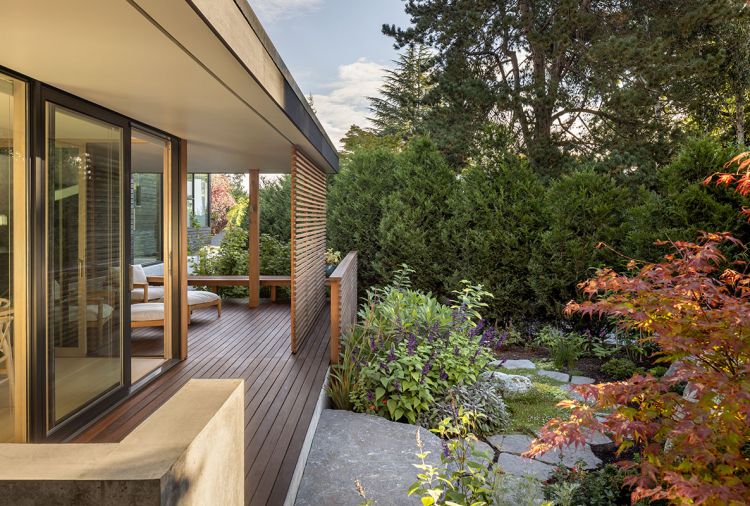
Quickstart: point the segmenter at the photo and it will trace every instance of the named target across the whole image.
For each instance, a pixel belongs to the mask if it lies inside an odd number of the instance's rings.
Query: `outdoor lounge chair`
[[[131,305],[131,328],[144,327],[164,327],[164,302],[155,302],[153,303],[137,303]]]
[[[141,264],[131,265],[131,299],[133,303],[140,302],[146,303],[152,301],[156,301],[162,299],[164,295],[164,286],[152,286],[148,284],[147,276]]]
[[[187,297],[189,313],[189,318],[191,318],[194,310],[206,308],[216,307],[217,311],[217,317],[221,316],[221,297],[215,293],[211,292],[195,290],[189,290],[187,293]]]

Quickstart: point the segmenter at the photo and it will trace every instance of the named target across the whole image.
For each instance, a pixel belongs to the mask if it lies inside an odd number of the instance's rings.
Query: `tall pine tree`
[[[424,46],[416,44],[408,44],[395,62],[395,68],[387,71],[384,83],[380,90],[380,97],[369,97],[371,111],[373,115],[370,119],[374,126],[377,133],[382,136],[397,136],[405,140],[424,133],[424,121],[428,108],[426,100],[431,87],[431,71],[433,64],[433,58],[429,52]]]

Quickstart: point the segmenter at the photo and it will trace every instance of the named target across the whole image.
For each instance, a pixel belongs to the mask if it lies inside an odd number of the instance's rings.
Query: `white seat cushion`
[[[188,291],[187,296],[189,306],[211,302],[220,300],[220,296],[212,292],[203,291],[199,291]]]
[[[164,286],[155,286],[149,285],[148,291],[148,295],[149,301],[158,300],[163,298],[164,294]],[[143,295],[144,289],[140,288],[136,288],[131,291],[131,301],[135,303],[143,301]]]
[[[164,303],[138,303],[131,305],[131,321],[136,322],[152,321],[164,319]]]
[[[147,283],[147,277],[142,265],[141,264],[131,265],[131,277],[132,283],[145,284]]]
[[[98,320],[99,306],[98,304],[88,304],[86,311],[86,318],[87,322],[95,322]],[[113,309],[109,304],[101,304],[102,312],[102,320],[106,320],[112,315]],[[78,320],[78,306],[71,306],[69,316],[69,321],[73,322]]]

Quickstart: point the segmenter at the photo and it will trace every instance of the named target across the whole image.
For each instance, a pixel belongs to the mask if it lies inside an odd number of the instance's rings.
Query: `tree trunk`
[[[738,146],[743,147],[745,144],[745,95],[744,90],[736,95],[736,109],[735,116],[736,138]]]

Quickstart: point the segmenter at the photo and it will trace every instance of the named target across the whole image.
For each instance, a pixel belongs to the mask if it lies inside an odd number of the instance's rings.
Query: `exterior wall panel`
[[[291,172],[292,178],[292,214],[291,251],[292,255],[291,284],[291,305],[292,351],[295,352],[313,328],[316,319],[326,302],[325,271],[326,225],[326,173],[319,168],[296,147],[293,147]]]

